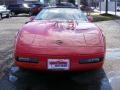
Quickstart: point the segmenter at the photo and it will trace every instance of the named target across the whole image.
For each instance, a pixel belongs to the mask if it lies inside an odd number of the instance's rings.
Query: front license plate
[[[71,61],[68,59],[48,59],[48,69],[51,70],[69,70],[70,64],[69,62]]]

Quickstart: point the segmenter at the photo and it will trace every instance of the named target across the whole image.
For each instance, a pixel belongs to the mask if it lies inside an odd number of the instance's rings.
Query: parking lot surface
[[[120,84],[119,86],[120,80],[120,55],[120,20],[109,21],[97,22],[96,25],[97,25],[102,29],[104,34],[105,34],[106,38],[107,49],[106,54],[105,63],[103,68],[98,70],[85,72],[65,73],[61,73],[43,72],[45,73],[41,72],[28,70],[22,70],[17,67],[13,64],[14,65],[10,66],[10,62],[12,65],[13,61],[12,55],[13,49],[13,45],[15,36],[18,30],[22,25],[29,20],[29,18],[25,16],[21,16],[19,17],[13,17],[9,19],[4,19],[0,21],[0,64],[2,63],[4,64],[0,65],[0,68],[2,68],[0,72],[1,79],[0,80],[0,90],[113,90],[120,90]],[[2,67],[4,66],[8,67],[3,73],[2,69],[5,69]]]

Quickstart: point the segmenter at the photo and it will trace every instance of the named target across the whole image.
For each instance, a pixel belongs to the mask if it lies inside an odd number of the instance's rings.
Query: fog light
[[[38,63],[39,60],[37,58],[33,58],[21,57],[17,57],[16,60],[20,62],[25,62],[34,63]]]
[[[79,61],[80,64],[91,63],[95,63],[99,62],[103,60],[103,58],[93,58],[89,59],[80,59],[80,63]]]

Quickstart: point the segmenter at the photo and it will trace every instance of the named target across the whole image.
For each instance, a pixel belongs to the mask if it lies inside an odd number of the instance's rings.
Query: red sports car
[[[14,53],[15,61],[16,65],[22,68],[29,69],[45,71],[75,71],[88,70],[92,70],[100,68],[103,66],[105,53],[105,38],[100,28],[95,25],[89,21],[90,19],[85,16],[81,11],[75,8],[60,8],[50,7],[42,10],[34,19],[23,26],[19,31],[16,38],[15,45],[15,49]]]

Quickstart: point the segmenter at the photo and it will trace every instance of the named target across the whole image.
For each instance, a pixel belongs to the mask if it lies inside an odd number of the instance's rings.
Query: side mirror
[[[31,16],[30,19],[30,21],[33,21],[35,18],[35,16]]]
[[[25,24],[26,24],[33,21],[35,18],[35,16],[31,16],[29,21],[25,22]]]
[[[94,22],[92,21],[94,20],[92,16],[87,16],[87,17],[90,22]]]

